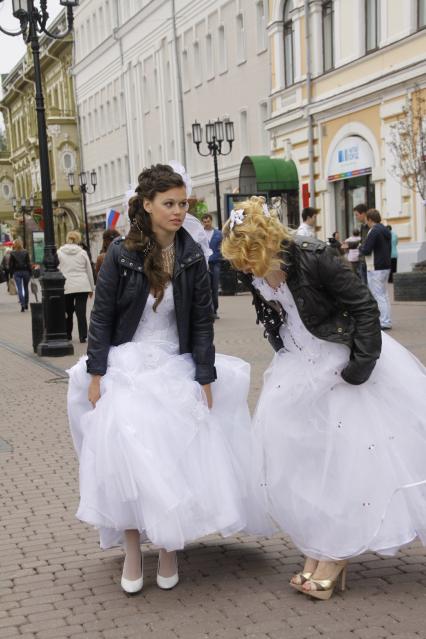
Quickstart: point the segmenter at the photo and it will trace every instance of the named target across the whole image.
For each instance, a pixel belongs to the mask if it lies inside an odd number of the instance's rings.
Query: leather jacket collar
[[[176,232],[176,252],[174,278],[186,268],[194,263],[203,259],[203,253],[201,247],[195,242],[190,234],[182,227]],[[140,251],[129,250],[123,242],[121,248],[119,261],[122,267],[141,272],[144,272],[144,254]]]

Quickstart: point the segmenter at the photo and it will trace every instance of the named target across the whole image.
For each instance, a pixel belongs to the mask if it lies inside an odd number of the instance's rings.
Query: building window
[[[243,157],[247,154],[249,146],[248,143],[248,115],[246,110],[240,111],[240,144],[241,154]]]
[[[9,199],[11,195],[11,191],[10,186],[8,183],[3,183],[2,186],[3,196],[5,199]]]
[[[322,12],[322,24],[323,46],[323,67],[324,73],[334,68],[334,35],[333,12],[333,0],[327,0],[323,3]]]
[[[149,113],[150,109],[150,105],[149,96],[150,91],[149,90],[148,79],[146,75],[144,75],[143,78],[143,95],[144,113]]]
[[[156,68],[154,70],[154,104],[155,108],[159,108],[159,87],[158,72]]]
[[[64,169],[67,173],[74,170],[74,155],[69,152],[65,152],[62,159],[63,161],[63,167]]]
[[[193,45],[194,59],[194,75],[195,87],[196,87],[202,84],[202,70],[201,55],[199,42],[195,41]]]
[[[187,48],[182,51],[182,64],[183,86],[183,90],[186,92],[190,90],[190,77],[189,58]]]
[[[426,25],[426,0],[417,0],[418,2],[418,9],[417,13],[418,19],[418,29],[423,29]]]
[[[264,51],[267,47],[266,19],[266,5],[265,0],[259,0],[256,5],[257,21],[257,44],[258,52]]]
[[[218,49],[219,69],[219,73],[223,73],[227,71],[227,53],[226,46],[225,29],[223,25],[221,25],[218,30]]]
[[[380,39],[379,34],[380,19],[379,0],[365,0],[365,15],[366,53],[376,50],[378,48]]]
[[[237,63],[240,64],[246,61],[245,42],[244,18],[242,12],[236,16],[237,41]]]
[[[294,83],[294,60],[293,37],[294,30],[293,29],[293,23],[291,13],[293,10],[293,0],[287,0],[284,7],[284,17],[283,22],[284,32],[284,62],[285,86],[288,87]]]
[[[214,77],[215,70],[214,68],[213,45],[212,36],[209,32],[206,37],[206,54],[207,74],[207,78],[210,79]]]

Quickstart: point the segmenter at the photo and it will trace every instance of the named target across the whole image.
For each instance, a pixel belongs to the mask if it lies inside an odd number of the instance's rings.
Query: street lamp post
[[[34,198],[32,194],[28,201],[28,207],[27,205],[27,201],[26,197],[22,197],[19,209],[19,211],[22,215],[23,229],[23,245],[25,249],[27,248],[26,235],[26,214],[31,215],[34,209]],[[12,199],[12,204],[15,214],[18,208],[17,205],[17,198],[14,196]]]
[[[85,229],[85,236],[88,254],[90,262],[92,263],[92,258],[91,254],[89,233],[87,209],[87,195],[95,192],[97,184],[97,175],[95,170],[90,171],[90,177],[91,191],[88,185],[88,175],[85,171],[79,172],[79,189],[82,195]],[[74,191],[75,183],[75,177],[73,172],[68,172],[68,182],[72,192]]]
[[[45,270],[41,279],[43,310],[43,321],[44,325],[43,338],[37,349],[39,356],[61,356],[73,354],[73,347],[71,342],[67,340],[65,322],[64,278],[58,269],[58,262],[55,245],[52,200],[46,123],[40,61],[40,53],[39,34],[43,33],[54,39],[62,39],[72,32],[73,24],[73,8],[78,6],[80,0],[60,0],[60,4],[67,8],[67,28],[64,33],[54,34],[47,29],[47,23],[49,16],[47,9],[47,0],[40,0],[38,8],[35,0],[12,0],[13,16],[19,20],[20,28],[17,32],[9,31],[0,26],[0,31],[11,36],[23,36],[26,43],[31,45],[34,67],[35,97],[38,131],[43,213],[44,219],[44,236],[45,240],[43,265]]]
[[[200,150],[203,134],[203,130],[201,124],[196,121],[192,124],[192,133],[193,141],[199,154],[204,157],[213,156],[214,165],[216,198],[218,222],[218,227],[222,229],[221,202],[217,156],[222,155],[227,155],[231,153],[234,140],[234,123],[228,120],[222,121],[219,118],[215,123],[209,121],[205,126],[206,140],[208,152],[204,153]],[[230,149],[226,152],[222,149],[222,145],[226,139]]]

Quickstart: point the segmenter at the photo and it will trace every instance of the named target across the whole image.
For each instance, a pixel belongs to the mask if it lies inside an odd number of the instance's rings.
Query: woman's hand
[[[208,408],[211,409],[212,407],[213,402],[212,397],[211,385],[209,384],[207,384],[202,386],[206,396]]]
[[[93,375],[88,389],[88,398],[94,409],[97,402],[100,398],[101,394],[100,391],[100,387],[101,375]]]

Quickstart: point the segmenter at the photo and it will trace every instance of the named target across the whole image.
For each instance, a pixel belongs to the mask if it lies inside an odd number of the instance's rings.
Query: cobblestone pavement
[[[122,554],[119,550],[100,552],[96,532],[74,519],[78,498],[77,467],[65,415],[66,378],[62,372],[83,351],[78,343],[75,357],[52,360],[31,358],[29,316],[18,312],[17,302],[4,294],[3,285],[0,289],[0,355],[1,389],[0,437],[12,447],[12,451],[0,450],[0,638],[71,639],[306,639],[378,639],[387,637],[406,639],[425,638],[426,582],[426,553],[418,543],[411,544],[393,558],[384,559],[374,554],[365,554],[350,563],[347,591],[326,602],[314,602],[288,588],[289,577],[302,566],[302,557],[287,538],[278,535],[271,539],[236,537],[225,540],[214,537],[189,546],[179,556],[181,582],[175,590],[165,593],[155,586],[156,554],[152,546],[145,549],[145,591],[136,597],[127,597],[119,588]],[[259,391],[262,371],[272,354],[255,325],[248,295],[233,298],[222,298],[216,343],[219,351],[242,356],[253,362],[252,406]],[[426,304],[394,304],[395,329],[392,334],[426,362]]]

